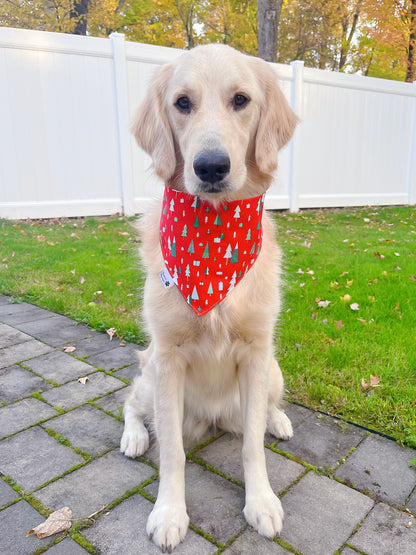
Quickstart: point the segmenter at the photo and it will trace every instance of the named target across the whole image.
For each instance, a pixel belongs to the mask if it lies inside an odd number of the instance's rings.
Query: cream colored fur
[[[196,439],[211,425],[243,434],[243,459],[246,495],[244,514],[248,523],[269,539],[280,533],[283,517],[280,501],[272,491],[267,477],[263,442],[265,429],[277,437],[288,439],[293,435],[289,418],[277,408],[283,392],[283,377],[274,356],[273,337],[279,306],[279,250],[275,241],[273,225],[266,213],[263,218],[263,245],[256,263],[226,299],[203,317],[196,316],[175,287],[164,289],[158,275],[164,267],[159,241],[160,203],[141,220],[142,258],[147,270],[143,308],[144,318],[151,341],[141,360],[142,375],[135,380],[124,408],[125,427],[120,448],[129,457],[141,456],[149,446],[148,426],[154,430],[160,446],[160,481],[158,497],[147,524],[147,533],[163,551],[171,551],[185,536],[189,521],[185,504],[183,435]],[[297,121],[278,86],[274,72],[268,64],[221,45],[209,45],[195,48],[159,70],[137,115],[133,129],[139,145],[152,156],[154,170],[170,187],[198,195],[216,205],[220,202],[253,197],[266,191],[271,181],[271,173],[277,168],[277,151],[290,139]],[[197,153],[220,148],[227,152],[232,163],[225,189],[214,194],[205,191],[193,168],[193,162]],[[183,95],[193,103],[191,113],[182,113],[174,104]],[[242,109],[235,109],[233,101],[237,93],[250,99]]]

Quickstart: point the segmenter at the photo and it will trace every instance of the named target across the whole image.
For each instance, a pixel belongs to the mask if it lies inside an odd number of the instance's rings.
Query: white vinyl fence
[[[0,28],[0,218],[36,218],[109,214],[120,212],[128,215],[145,210],[148,200],[158,195],[162,186],[149,170],[150,160],[137,146],[129,133],[129,122],[142,99],[156,67],[175,58],[181,51],[125,41],[122,34],[114,34],[108,39],[4,28]],[[281,152],[277,176],[267,196],[267,208],[296,210],[300,208],[313,207],[416,203],[416,85],[305,68],[302,62],[293,62],[290,66],[276,65],[282,88],[301,120],[291,144]]]

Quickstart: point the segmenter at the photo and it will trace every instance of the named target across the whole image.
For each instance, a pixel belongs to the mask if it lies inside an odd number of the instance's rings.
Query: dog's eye
[[[234,109],[238,110],[239,109],[243,108],[244,106],[248,104],[249,100],[245,95],[241,94],[236,94],[234,97],[232,102],[233,104]]]
[[[180,111],[184,113],[190,113],[192,106],[191,102],[187,96],[182,96],[177,99],[177,100],[175,104],[176,108]]]

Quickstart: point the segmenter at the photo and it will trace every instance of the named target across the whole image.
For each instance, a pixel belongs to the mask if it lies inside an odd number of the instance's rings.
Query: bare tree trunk
[[[353,17],[349,34],[347,37],[348,29],[348,15],[345,13],[341,23],[343,31],[342,44],[340,54],[340,58],[338,66],[338,71],[342,71],[344,67],[347,60],[347,56],[349,51],[352,39],[356,30],[357,25],[360,14],[361,8],[362,0],[358,0],[356,6]]]
[[[277,62],[278,28],[283,1],[284,0],[257,0],[258,16],[258,56],[267,61],[273,62]]]
[[[411,0],[410,19],[410,31],[408,51],[407,60],[407,68],[405,82],[413,82],[415,79],[415,66],[414,68],[415,61],[416,39],[416,0]]]
[[[78,35],[86,35],[87,27],[87,17],[89,4],[89,0],[75,0],[74,3],[73,8],[70,15],[72,19],[76,20],[75,28],[74,29],[73,34]]]
[[[180,18],[183,23],[185,29],[187,41],[187,48],[191,49],[195,46],[194,41],[194,31],[193,27],[194,9],[194,2],[192,1],[185,3],[184,10],[179,1],[180,0],[176,0],[176,5]]]

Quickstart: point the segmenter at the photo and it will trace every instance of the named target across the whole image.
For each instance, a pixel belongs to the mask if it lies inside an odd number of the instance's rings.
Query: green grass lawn
[[[383,432],[412,447],[416,446],[416,209],[408,207],[306,211],[296,214],[276,213],[279,241],[284,253],[284,302],[276,337],[277,355],[284,374],[290,399]],[[116,328],[120,337],[141,343],[146,340],[137,321],[143,277],[139,267],[136,233],[126,219],[108,218],[33,222],[0,222],[0,292],[67,315],[98,329]],[[369,388],[372,375],[378,384]]]

